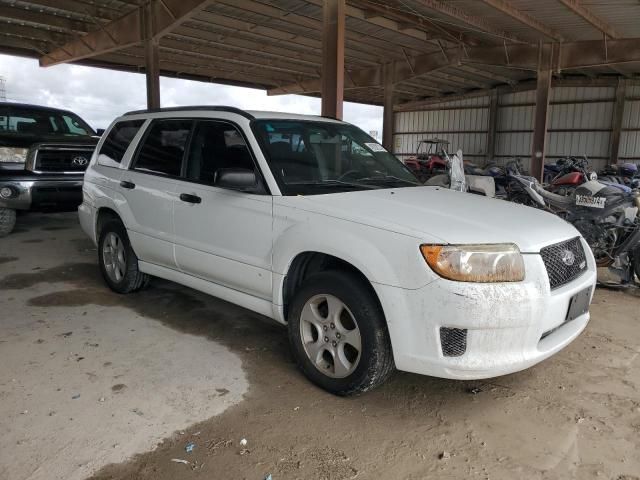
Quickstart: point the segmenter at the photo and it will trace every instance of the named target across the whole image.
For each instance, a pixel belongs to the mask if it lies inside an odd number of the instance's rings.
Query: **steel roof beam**
[[[528,43],[513,34],[504,31],[487,22],[484,18],[468,14],[464,9],[451,4],[451,2],[445,2],[438,0],[417,0],[420,4],[443,15],[461,22],[471,27],[476,31],[482,32],[498,39],[516,43]]]
[[[250,65],[261,65],[268,69],[279,70],[306,77],[317,77],[319,69],[314,66],[307,66],[299,65],[281,59],[279,60],[271,59],[255,52],[231,52],[228,50],[200,43],[190,42],[186,42],[174,39],[172,34],[171,36],[166,36],[160,40],[160,45],[164,48],[204,57],[217,61]]]
[[[508,16],[556,41],[562,42],[564,38],[559,32],[539,21],[527,13],[517,9],[507,0],[481,0],[481,1],[502,13]]]
[[[416,28],[428,32],[435,38],[458,44],[477,45],[478,43],[473,39],[456,30],[442,26],[430,19],[423,16],[413,14],[396,9],[377,1],[369,0],[354,0],[353,4],[364,10],[371,16],[376,14],[389,19],[395,20],[400,28]]]
[[[112,7],[95,5],[75,0],[23,0],[24,2],[37,7],[47,7],[66,14],[73,13],[91,17],[95,19],[100,19],[109,21],[114,20],[122,16],[122,12]]]
[[[433,96],[414,101],[398,104],[394,107],[396,111],[415,111],[434,105],[471,98],[475,98],[490,95],[492,91],[497,90],[498,94],[503,94],[527,91],[536,90],[536,81],[526,81],[512,87],[508,86],[499,86],[492,89],[484,90],[475,90],[457,95]],[[598,78],[593,80],[587,79],[552,79],[551,84],[553,88],[567,86],[565,87],[616,86],[615,79],[608,79]]]
[[[272,19],[285,21],[297,26],[309,29],[318,33],[322,32],[322,21],[316,18],[286,11],[274,6],[252,0],[243,0],[239,2],[236,0],[217,0],[214,5],[221,4],[225,5],[247,12],[258,14]],[[398,46],[408,48],[415,50],[419,50],[416,46],[404,41],[395,40],[391,42],[370,34],[359,32],[351,28],[346,30],[345,35],[346,39],[354,42],[358,42],[370,49],[374,48],[386,52],[388,56],[398,55]],[[208,10],[214,12],[216,10]]]
[[[40,66],[48,66],[75,61],[96,56],[100,54],[122,49],[137,44],[145,40],[145,34],[143,26],[143,8],[150,8],[154,19],[154,37],[159,37],[166,33],[172,28],[189,18],[212,0],[155,0],[147,7],[140,7],[109,23],[41,57]]]
[[[300,29],[292,24],[290,28],[280,27],[274,28],[273,22],[259,23],[256,19],[246,20],[224,14],[203,10],[193,20],[203,25],[211,24],[225,28],[233,29],[247,34],[263,36],[279,41],[287,42],[297,47],[312,48],[319,53],[321,49],[321,30],[308,30],[304,34],[300,33]],[[375,48],[358,43],[351,42],[345,46],[346,59],[351,57],[375,63],[381,63],[389,51],[380,52]],[[394,51],[395,56],[400,54]]]
[[[405,62],[394,62],[395,75],[394,79],[396,83],[448,67],[469,64],[478,64],[537,71],[539,51],[538,46],[520,44],[518,45],[454,48],[410,58]],[[553,71],[559,72],[563,70],[612,65],[640,61],[640,38],[611,40],[605,46],[602,41],[580,41],[561,44],[541,44],[545,47],[553,45],[553,56],[552,63]],[[345,85],[348,78],[353,79],[354,86],[382,87],[381,65],[356,71],[346,72]],[[320,91],[320,79],[314,79],[292,85],[269,90],[268,95],[274,95],[293,93],[303,94]]]
[[[620,38],[619,33],[609,24],[603,19],[598,16],[591,10],[583,5],[577,0],[559,0],[562,4],[572,12],[580,17],[595,28],[612,39]]]
[[[49,27],[53,27],[70,32],[88,32],[88,27],[86,22],[75,20],[57,15],[53,15],[38,11],[30,10],[13,6],[8,6],[0,5],[0,18],[9,19],[36,25],[41,25]]]

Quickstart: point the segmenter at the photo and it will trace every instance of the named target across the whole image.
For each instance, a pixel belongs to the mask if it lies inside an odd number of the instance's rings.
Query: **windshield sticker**
[[[377,143],[371,142],[367,143],[365,143],[365,146],[368,147],[371,151],[376,152],[386,152],[386,149],[381,145]]]
[[[604,197],[593,197],[585,195],[576,195],[576,199],[575,204],[579,206],[583,206],[602,209],[605,208],[606,198]]]

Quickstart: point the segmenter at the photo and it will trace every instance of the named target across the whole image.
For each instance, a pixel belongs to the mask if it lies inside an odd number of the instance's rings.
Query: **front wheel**
[[[390,341],[383,312],[371,287],[355,275],[343,272],[331,271],[315,274],[308,278],[293,299],[288,316],[289,339],[294,356],[301,370],[314,383],[332,393],[343,396],[365,392],[383,383],[395,369]]]
[[[12,232],[15,226],[16,220],[16,210],[7,208],[0,208],[0,238],[6,236]]]
[[[118,220],[111,220],[104,225],[101,231],[98,244],[98,251],[100,268],[105,281],[111,289],[118,293],[124,294],[134,292],[146,286],[149,280],[149,276],[141,272],[138,267],[138,259],[130,244],[124,225]]]

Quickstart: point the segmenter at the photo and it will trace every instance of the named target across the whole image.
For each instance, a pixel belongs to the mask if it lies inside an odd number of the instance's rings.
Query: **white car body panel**
[[[135,184],[135,188],[130,190],[118,185],[120,195],[125,198],[119,211],[121,217],[128,230],[131,243],[137,255],[145,261],[170,268],[176,268],[174,249],[175,236],[173,222],[173,212],[176,195],[176,182],[170,179],[131,170],[123,172],[121,180]]]
[[[175,249],[176,260],[180,271],[264,299],[271,300],[272,288],[271,281],[272,223],[272,197],[264,195],[255,195],[181,181],[176,181],[177,189],[174,205]],[[199,196],[203,201],[199,204],[189,204],[178,199],[180,192]]]
[[[328,215],[418,238],[424,238],[424,243],[460,244],[515,243],[522,252],[538,253],[541,247],[578,236],[577,230],[571,225],[558,217],[536,209],[478,195],[467,194],[437,187],[418,187],[414,188],[373,190],[310,196],[306,198],[308,206],[301,208],[324,215]]]
[[[110,209],[121,217],[139,260],[140,271],[192,287],[285,323],[284,293],[287,274],[297,255],[312,251],[336,257],[358,269],[375,289],[387,321],[396,365],[401,370],[449,378],[484,378],[514,372],[536,364],[566,346],[588,325],[589,313],[563,324],[571,296],[596,284],[596,266],[587,244],[582,240],[587,260],[587,270],[568,284],[552,291],[539,249],[580,235],[574,227],[553,215],[527,207],[435,187],[396,188],[306,196],[283,196],[245,116],[229,111],[182,110],[131,114],[116,120],[141,118],[148,120],[135,137],[119,166],[96,165],[95,154],[85,175],[84,202],[78,210],[83,230],[97,243],[97,225],[100,209]],[[173,117],[227,120],[242,129],[271,195],[248,194],[129,170],[132,155],[151,119]],[[523,282],[503,283],[470,283],[449,281],[438,276],[427,265],[419,250],[420,244],[486,244],[491,243],[515,243],[523,254],[526,276]],[[442,326],[468,330],[468,351],[460,357],[444,357],[438,332]],[[266,112],[250,112],[254,117],[338,122],[316,117]],[[178,198],[182,192],[202,197],[202,204],[188,204]],[[121,179],[137,184],[133,191],[121,188]],[[95,151],[99,152],[108,130]]]

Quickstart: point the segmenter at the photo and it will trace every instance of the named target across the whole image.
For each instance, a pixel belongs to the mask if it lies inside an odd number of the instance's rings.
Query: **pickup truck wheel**
[[[313,275],[306,280],[293,299],[288,316],[289,339],[294,356],[303,373],[314,383],[332,393],[343,396],[365,392],[383,383],[394,370],[394,362],[384,315],[371,289],[356,276],[348,273],[329,271]]]
[[[138,264],[138,259],[130,244],[124,225],[119,220],[112,220],[105,224],[100,233],[98,249],[100,269],[106,282],[111,289],[118,293],[124,294],[137,291],[144,287],[148,284],[149,276],[139,271]]]
[[[0,238],[6,236],[11,233],[14,228],[16,221],[16,211],[13,209],[4,208],[0,208]]]

